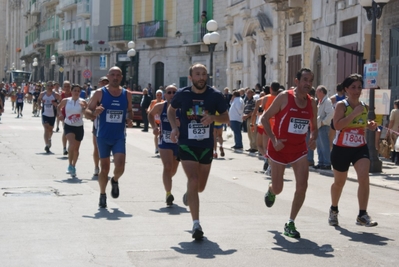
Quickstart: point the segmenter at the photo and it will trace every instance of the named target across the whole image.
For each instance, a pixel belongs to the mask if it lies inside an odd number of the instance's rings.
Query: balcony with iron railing
[[[59,31],[55,29],[50,29],[48,30],[42,30],[40,33],[40,40],[43,42],[54,42],[59,40]]]
[[[162,39],[167,38],[167,21],[163,21],[155,20],[156,21],[139,22],[138,25],[138,38],[155,39]]]
[[[41,7],[39,2],[34,2],[36,3],[32,3],[30,7],[30,14],[32,15],[36,15],[40,14],[40,10],[41,12],[40,7]]]
[[[75,48],[76,44],[75,46],[74,41],[73,39],[68,39],[70,40],[64,40],[63,43],[62,51],[65,53],[66,52],[73,52],[71,51],[75,52]],[[61,52],[59,51],[58,51],[59,53]]]
[[[59,0],[41,0],[43,6],[45,7],[58,4],[59,2]]]
[[[135,26],[133,25],[119,25],[115,26],[109,26],[108,29],[108,41],[111,42],[117,43],[118,42],[135,41]]]
[[[110,50],[109,45],[104,43],[105,42],[97,40],[93,40],[88,43],[83,43],[79,45],[75,45],[75,50],[77,54],[85,55],[97,53],[97,54],[101,54],[105,52],[109,52]]]
[[[77,11],[76,15],[77,17],[90,18],[90,1],[88,0],[81,0],[77,5]]]
[[[77,6],[77,0],[60,0],[59,5],[61,10],[63,11],[67,11],[73,9],[75,9]]]

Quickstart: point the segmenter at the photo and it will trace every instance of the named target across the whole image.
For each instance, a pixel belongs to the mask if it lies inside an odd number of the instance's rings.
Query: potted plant
[[[106,41],[100,40],[98,43],[98,44],[103,45],[105,42]]]
[[[91,47],[93,46],[87,45],[85,47],[85,51],[92,51],[93,48]]]

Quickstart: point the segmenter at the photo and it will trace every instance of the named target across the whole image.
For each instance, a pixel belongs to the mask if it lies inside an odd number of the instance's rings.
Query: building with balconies
[[[109,56],[110,50],[108,44],[108,31],[104,30],[109,26],[110,16],[110,7],[109,2],[94,0],[59,0],[59,4],[55,12],[62,18],[62,31],[60,34],[60,39],[57,45],[57,51],[62,63],[63,69],[63,78],[72,82],[81,84],[90,81],[96,81],[102,76],[107,74],[108,67],[105,59]],[[84,70],[90,70],[90,77],[83,77]]]

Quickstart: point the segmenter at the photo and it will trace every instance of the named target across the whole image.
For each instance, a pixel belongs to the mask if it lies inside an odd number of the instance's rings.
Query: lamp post
[[[218,32],[216,32],[218,25],[216,21],[215,20],[211,20],[207,22],[206,26],[208,33],[204,35],[203,39],[204,43],[208,46],[210,54],[210,60],[209,81],[209,85],[213,87],[213,55],[215,48],[216,44],[220,41],[220,36]]]
[[[35,71],[34,76],[34,82],[37,82],[37,73],[38,61],[36,57],[33,59],[32,67],[33,66],[35,70],[34,73]]]
[[[52,67],[52,75],[51,80],[55,80],[55,71],[56,59],[55,55],[52,55],[51,57],[51,61],[50,63]]]
[[[22,71],[25,71],[26,63],[25,65],[25,60],[23,60],[22,59],[21,64]]]
[[[136,50],[134,49],[135,45],[134,41],[130,41],[128,44],[129,51],[128,49],[127,55],[130,59],[130,69],[129,73],[130,77],[129,80],[129,84],[130,90],[133,90],[133,60],[136,54]]]
[[[370,63],[376,62],[376,21],[381,17],[383,8],[389,0],[359,0],[360,5],[366,10],[367,18],[370,21],[372,21],[371,37],[370,54]],[[375,147],[375,131],[370,131],[370,129],[367,133],[367,141],[369,150],[370,158],[370,173],[382,172],[382,163],[378,157],[378,153]],[[375,88],[370,88],[369,100],[369,104],[368,119],[373,120],[376,118],[375,113]]]

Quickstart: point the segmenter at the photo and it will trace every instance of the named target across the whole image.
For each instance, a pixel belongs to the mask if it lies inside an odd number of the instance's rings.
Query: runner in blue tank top
[[[159,135],[159,140],[158,144],[160,155],[163,165],[163,175],[162,173],[164,187],[166,192],[166,202],[168,206],[174,205],[173,204],[174,197],[171,193],[172,185],[172,178],[176,173],[178,166],[179,162],[178,155],[178,145],[172,142],[170,138],[171,133],[172,129],[167,116],[167,109],[169,106],[171,100],[176,93],[177,89],[174,85],[170,85],[166,87],[164,96],[166,101],[158,103],[152,108],[148,115],[149,122],[153,130],[154,136]],[[154,119],[155,115],[159,115],[161,123],[159,128],[157,126]]]
[[[126,152],[125,135],[126,122],[125,121],[127,113],[129,118],[133,119],[131,95],[124,89],[120,85],[122,78],[123,78],[121,69],[118,67],[112,67],[109,71],[107,76],[109,81],[108,87],[104,87],[100,90],[96,91],[90,100],[88,108],[85,113],[89,120],[98,117],[98,126],[96,134],[100,160],[100,168],[101,170],[99,174],[100,196],[99,206],[102,208],[107,208],[106,197],[106,188],[108,181],[108,174],[110,170],[110,154],[112,150],[115,166],[114,171],[114,175],[111,179],[111,183],[112,187],[111,194],[113,198],[118,198],[119,194],[119,190],[118,181],[124,172]]]

